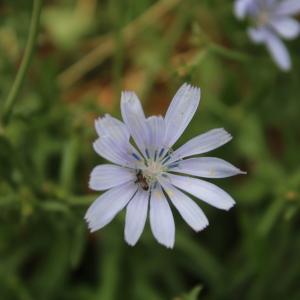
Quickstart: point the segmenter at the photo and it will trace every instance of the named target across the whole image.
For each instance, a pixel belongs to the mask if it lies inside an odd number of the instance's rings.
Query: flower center
[[[264,11],[262,11],[257,15],[256,22],[257,26],[263,26],[267,24],[269,20],[269,16],[268,12],[263,10]]]
[[[146,153],[146,157],[143,157],[143,161],[132,152],[133,157],[139,161],[136,166],[136,179],[135,183],[137,183],[142,189],[146,190],[150,189],[155,188],[158,180],[161,175],[169,169],[172,168],[175,163],[169,164],[171,165],[166,164],[171,158],[172,153],[172,149],[170,149],[166,152],[164,148],[150,152],[147,148],[145,151]]]
[[[150,185],[157,181],[157,179],[161,174],[164,170],[164,166],[162,165],[160,161],[155,161],[151,159],[150,158],[147,162],[147,167],[143,170],[142,171],[143,175],[148,183]]]

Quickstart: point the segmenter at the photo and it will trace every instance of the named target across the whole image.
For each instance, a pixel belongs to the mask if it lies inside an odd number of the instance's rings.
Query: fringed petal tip
[[[200,88],[192,86],[192,85],[185,83],[178,90],[172,100],[167,111],[165,116],[166,130],[166,138],[165,142],[167,147],[171,147],[178,139],[182,134],[190,122],[194,115],[196,111],[199,104],[201,95]]]
[[[204,226],[195,229],[193,228],[196,233],[197,231],[197,233],[205,229],[209,226],[209,222],[208,221],[204,224],[202,225]]]

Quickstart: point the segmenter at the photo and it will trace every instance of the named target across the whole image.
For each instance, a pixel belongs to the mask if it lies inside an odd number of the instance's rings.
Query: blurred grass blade
[[[177,299],[184,300],[197,300],[201,299],[199,297],[201,291],[203,287],[201,286],[197,286],[194,288],[188,293]],[[174,299],[175,300],[178,298]]]
[[[33,9],[31,21],[29,30],[29,34],[27,42],[23,59],[21,65],[19,69],[12,87],[4,103],[4,106],[2,114],[2,121],[4,125],[8,122],[14,105],[21,87],[30,64],[31,59],[34,49],[39,27],[40,16],[42,5],[42,0],[34,0],[33,5]]]

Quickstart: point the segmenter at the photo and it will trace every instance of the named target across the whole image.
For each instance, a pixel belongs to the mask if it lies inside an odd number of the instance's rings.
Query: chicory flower
[[[175,239],[175,226],[172,212],[169,204],[173,204],[182,217],[195,231],[199,231],[208,226],[208,221],[202,210],[188,195],[189,194],[219,209],[228,210],[236,203],[231,196],[215,185],[194,177],[215,178],[222,178],[244,173],[237,168],[222,159],[211,157],[194,157],[220,147],[232,139],[231,135],[221,128],[211,130],[192,139],[173,152],[172,147],[182,134],[196,112],[200,99],[200,89],[184,83],[175,95],[164,118],[160,116],[145,117],[140,101],[133,92],[123,92],[121,99],[122,122],[109,115],[103,117],[96,120],[95,125],[99,137],[94,144],[94,149],[99,155],[112,163],[99,165],[91,173],[89,187],[97,191],[106,191],[89,208],[85,216],[91,231],[95,231],[107,225],[126,206],[125,233],[125,239],[128,244],[135,245],[143,231],[149,210],[149,215],[152,232],[157,241],[169,248],[173,247]]]
[[[289,53],[282,39],[291,40],[299,36],[300,32],[300,23],[292,17],[300,12],[300,0],[236,0],[234,8],[236,17],[240,19],[248,18],[251,21],[252,25],[248,30],[249,37],[254,43],[261,44],[265,44],[273,59],[280,69],[284,71],[290,70],[291,66],[291,61]]]

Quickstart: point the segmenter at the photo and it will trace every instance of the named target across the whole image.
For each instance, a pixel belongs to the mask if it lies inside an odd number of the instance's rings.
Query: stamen
[[[164,151],[164,148],[162,148],[159,153],[159,157],[161,157]]]
[[[154,157],[154,161],[156,161],[157,155],[157,150],[155,150]]]
[[[164,164],[171,159],[171,156],[168,155],[163,159],[162,163]]]
[[[149,160],[150,157],[148,149],[145,149],[146,155]]]
[[[162,164],[164,164],[172,158],[173,152],[174,152],[172,148],[169,148],[166,154],[166,155],[162,160]]]
[[[132,155],[136,160],[140,161],[141,159],[136,153],[132,153]]]
[[[170,168],[168,169],[174,168],[179,166],[179,163],[177,162],[173,163],[172,163],[166,167]]]

